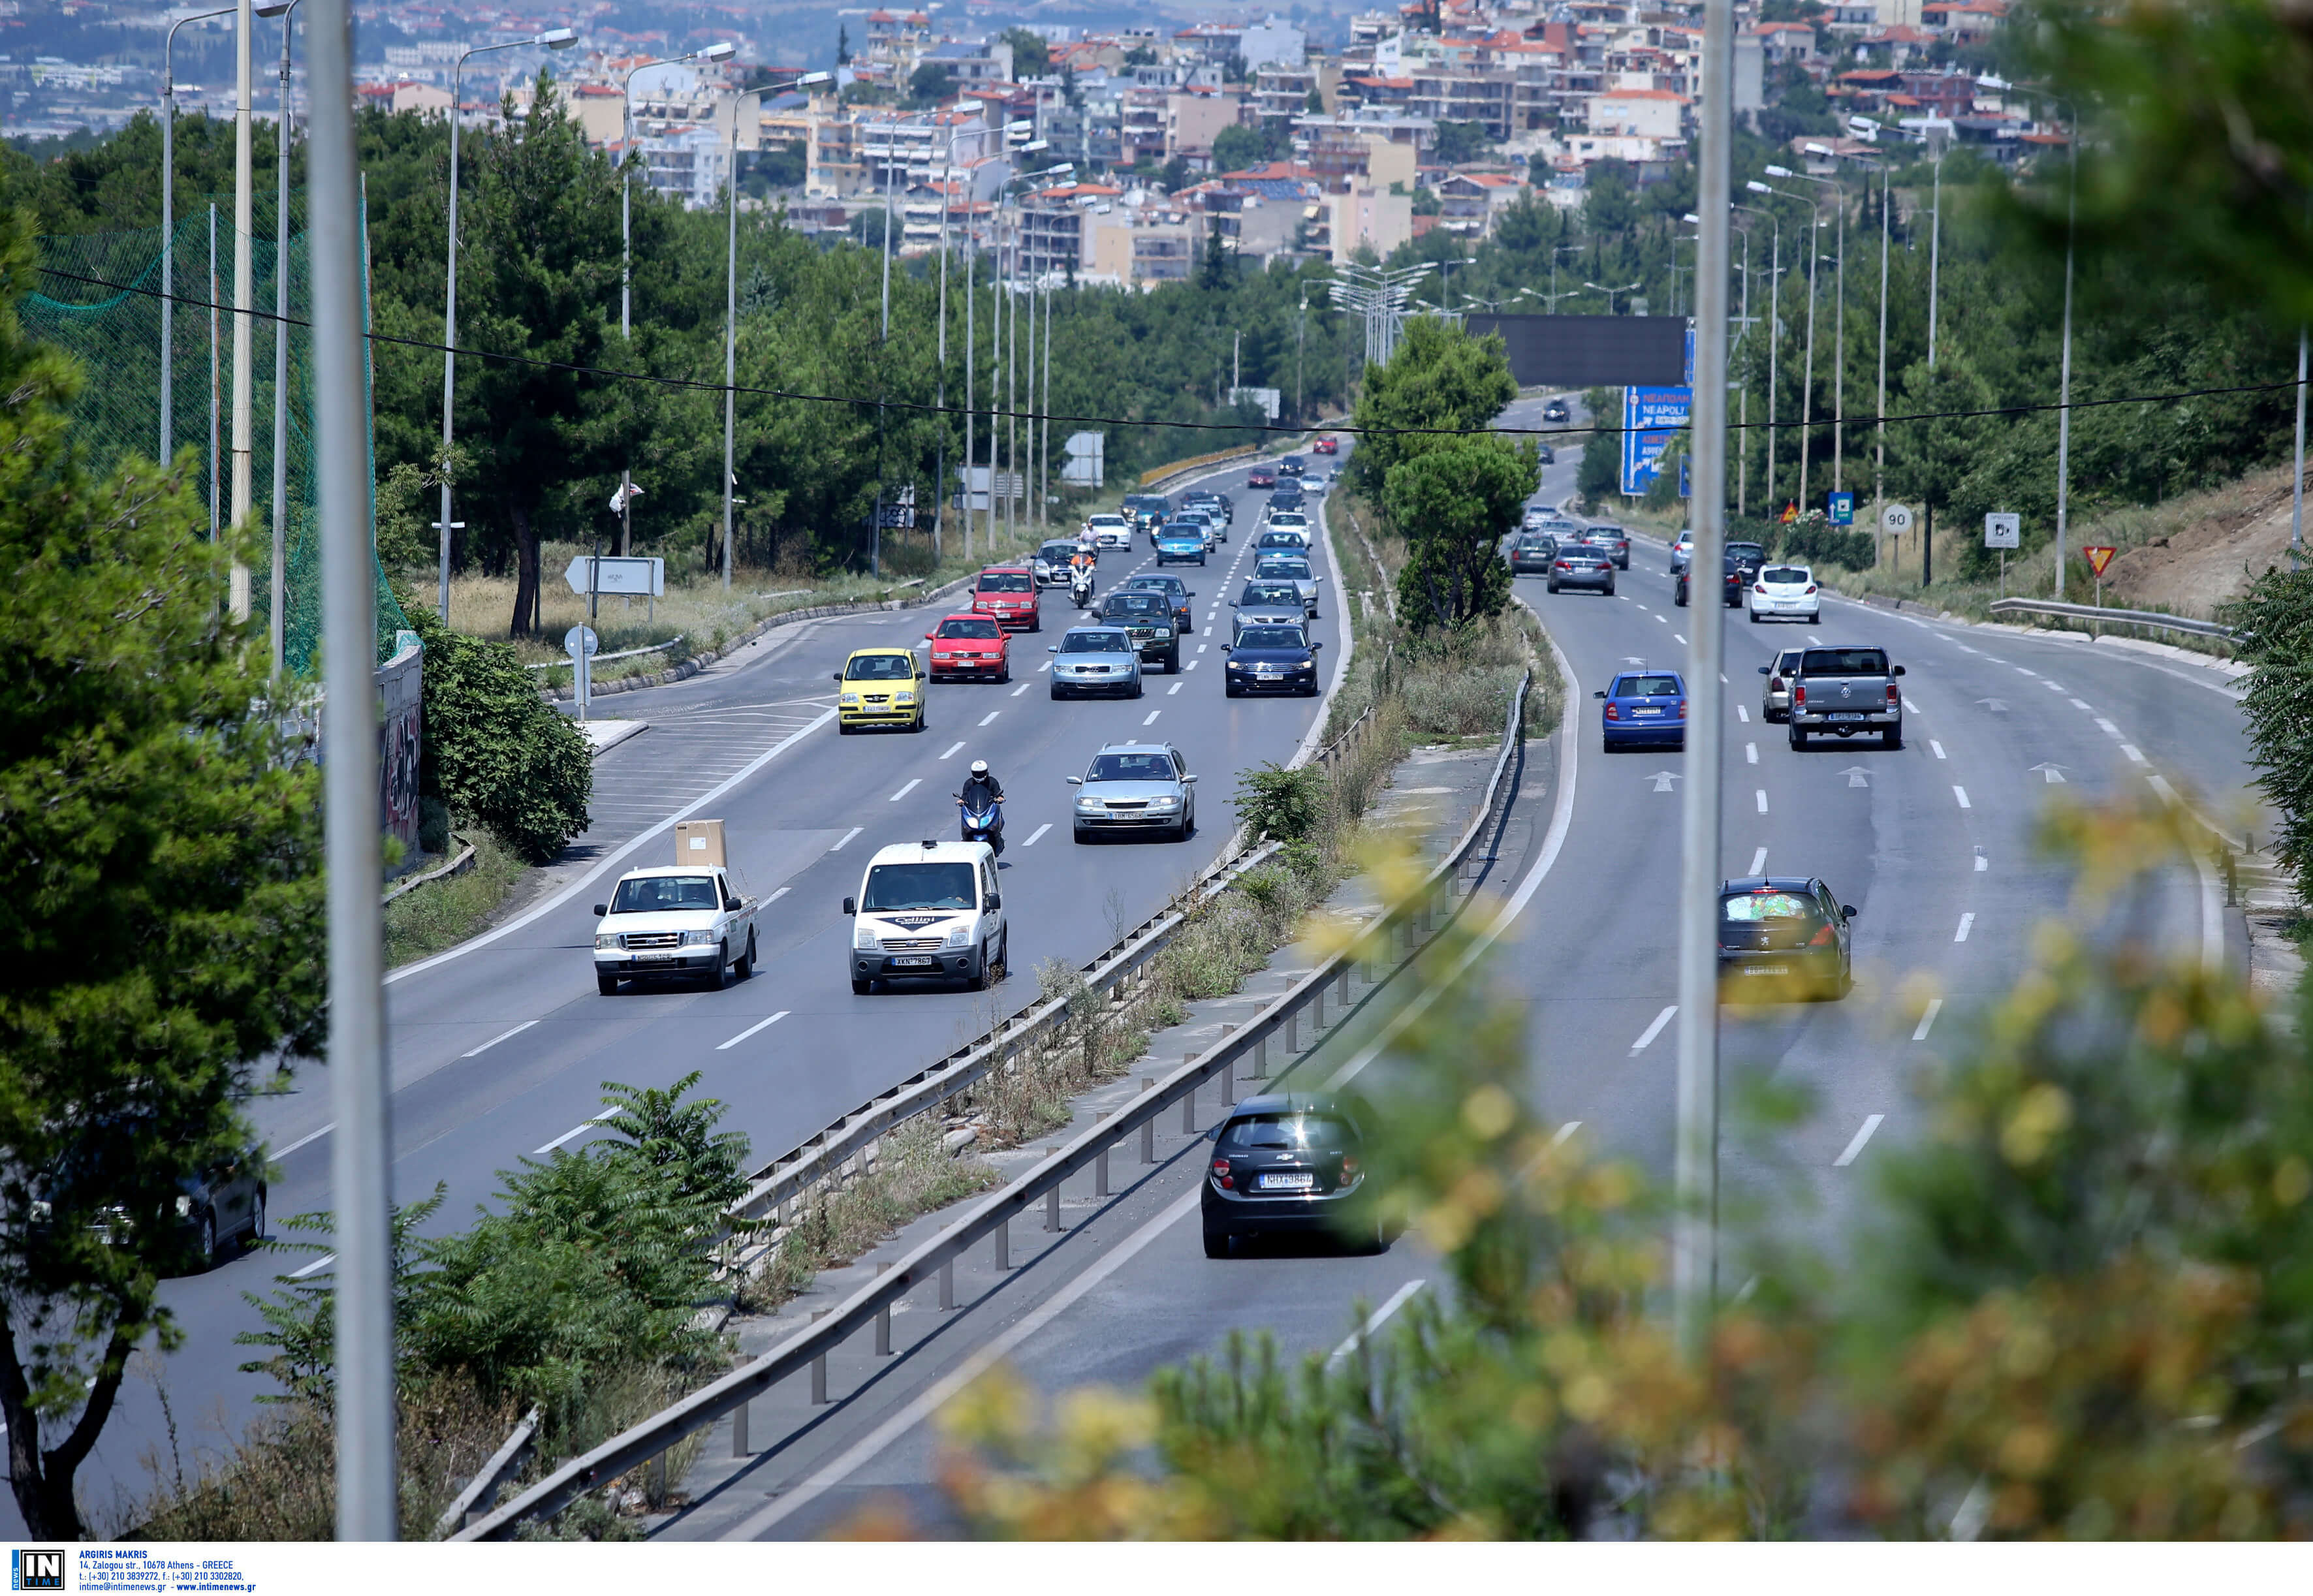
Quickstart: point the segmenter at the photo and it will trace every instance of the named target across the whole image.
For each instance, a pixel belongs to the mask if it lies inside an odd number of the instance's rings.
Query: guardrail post
[[[1350,968],[1345,964],[1338,981],[1338,1000],[1345,1011],[1350,1002]]]
[[[1182,1098],[1182,1135],[1192,1137],[1196,1135],[1195,1111],[1196,1086],[1192,1082]],[[1184,1056],[1184,1063],[1192,1062],[1195,1056],[1192,1054]]]
[[[1046,1192],[1044,1231],[1056,1233],[1062,1229],[1060,1211],[1061,1197],[1061,1187],[1057,1182]]]
[[[875,1323],[875,1356],[884,1357],[892,1355],[891,1326],[891,1307],[887,1302],[878,1308]],[[878,1276],[889,1270],[889,1262],[878,1262],[875,1272]]]
[[[1098,1153],[1095,1162],[1095,1197],[1104,1198],[1111,1195],[1110,1184],[1109,1145],[1104,1143]],[[1099,1110],[1096,1115],[1096,1123],[1107,1121],[1111,1116],[1110,1110]]]
[[[954,1258],[942,1260],[938,1278],[939,1287],[938,1306],[941,1311],[953,1311],[955,1305],[954,1295]]]
[[[999,1273],[1008,1271],[1010,1267],[1008,1253],[1008,1217],[998,1222],[992,1233],[992,1251],[994,1267]]]
[[[731,1456],[734,1459],[743,1460],[751,1456],[750,1432],[750,1404],[743,1402],[733,1410],[733,1420]]]
[[[1288,1012],[1286,1018],[1286,1049],[1288,1057],[1298,1057],[1301,1051],[1298,1038],[1300,1011],[1297,1006]]]
[[[1313,989],[1313,1030],[1315,1035],[1322,1035],[1325,1026],[1324,1011],[1325,987],[1322,984]]]
[[[1234,1059],[1225,1054],[1219,1076],[1220,1109],[1225,1114],[1235,1101],[1234,1078]],[[1236,1028],[1235,1023],[1224,1023],[1221,1028],[1224,1041]]]
[[[667,1475],[666,1454],[662,1451],[651,1459],[646,1470],[646,1496],[652,1504],[664,1504],[667,1494]]]
[[[1251,1074],[1253,1080],[1266,1080],[1269,1074],[1268,1063],[1269,1036],[1265,1032],[1256,1041]]]
[[[817,1407],[828,1403],[826,1358],[823,1353],[814,1358],[811,1367],[810,1390],[810,1403]],[[815,1323],[826,1316],[826,1309],[813,1311],[812,1320]]]

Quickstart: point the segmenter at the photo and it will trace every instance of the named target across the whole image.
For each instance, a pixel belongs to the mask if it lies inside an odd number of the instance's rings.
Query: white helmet
[[[989,767],[985,760],[974,760],[971,767],[971,774],[977,777],[983,777],[988,775]]]

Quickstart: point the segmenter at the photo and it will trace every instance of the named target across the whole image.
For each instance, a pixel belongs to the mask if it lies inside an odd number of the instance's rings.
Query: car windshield
[[[1249,583],[1240,601],[1242,605],[1297,605],[1299,601],[1297,589],[1282,583]]]
[[[1077,546],[1072,541],[1053,541],[1042,545],[1039,551],[1039,557],[1050,563],[1060,563],[1072,559]]]
[[[1061,645],[1062,653],[1095,653],[1128,652],[1130,644],[1124,634],[1112,631],[1086,631],[1068,633]]]
[[[1884,650],[1873,648],[1813,648],[1805,651],[1801,666],[1802,675],[1858,676],[1886,675],[1889,667]]]
[[[1357,1150],[1362,1140],[1348,1120],[1332,1114],[1280,1112],[1250,1115],[1230,1120],[1218,1143],[1223,1152],[1282,1151],[1339,1153]]]
[[[1166,607],[1163,595],[1153,592],[1135,592],[1113,593],[1104,603],[1104,613],[1141,616],[1165,613]]]
[[[1676,677],[1667,674],[1627,676],[1620,679],[1612,695],[1616,697],[1676,697],[1681,691]]]
[[[1177,576],[1142,575],[1130,579],[1121,591],[1161,592],[1179,595],[1186,591]]]
[[[1804,568],[1786,566],[1763,568],[1759,578],[1762,582],[1782,584],[1804,583],[1811,580],[1810,573]]]
[[[1240,636],[1236,646],[1243,649],[1279,649],[1305,650],[1307,645],[1300,628],[1289,627],[1249,627]]]
[[[914,672],[914,663],[911,656],[901,654],[854,655],[847,663],[845,676],[849,680],[889,680],[911,679]]]
[[[721,906],[713,877],[701,876],[631,878],[620,883],[610,908],[611,914],[636,914],[686,910],[713,910]]]
[[[991,573],[981,575],[977,590],[981,592],[1026,592],[1032,590],[1032,580],[1027,573]]]
[[[1261,575],[1288,578],[1307,578],[1311,572],[1306,560],[1295,558],[1264,558],[1260,563],[1258,569]]]
[[[1759,890],[1722,895],[1721,921],[1728,924],[1802,923],[1821,922],[1823,911],[1811,894],[1781,890]]]
[[[968,862],[929,861],[875,865],[869,870],[861,907],[864,913],[930,909],[968,909],[976,907],[974,867]]]
[[[937,634],[942,639],[997,639],[1002,635],[999,627],[992,618],[954,618],[943,622]]]
[[[1176,775],[1169,756],[1160,752],[1104,753],[1095,756],[1086,777],[1088,782],[1170,782]]]

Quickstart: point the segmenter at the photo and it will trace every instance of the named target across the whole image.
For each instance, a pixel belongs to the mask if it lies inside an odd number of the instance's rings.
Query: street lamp
[[[624,174],[621,201],[621,224],[622,241],[620,327],[622,338],[630,338],[630,290],[631,254],[630,209],[633,149],[633,123],[630,88],[632,76],[654,66],[695,62],[710,63],[725,60],[735,54],[735,47],[727,41],[719,41],[682,56],[647,60],[631,66],[621,78],[622,124],[625,144],[621,162]]]
[[[567,49],[576,43],[576,34],[568,28],[555,28],[524,39],[469,48],[455,59],[449,113],[451,137],[445,285],[444,363],[439,523],[439,565],[438,614],[445,627],[449,625],[453,530],[451,464],[454,416],[454,373],[456,338],[456,291],[459,212],[460,145],[462,69],[467,59],[480,54],[527,46],[552,50]],[[286,186],[286,157],[283,166],[284,193]],[[284,83],[286,86],[286,58],[285,40]]]
[[[1843,189],[1835,180],[1819,178],[1778,166],[1764,168],[1770,177],[1804,181],[1840,191],[1835,266],[1835,297],[1834,343],[1838,353],[1834,360],[1834,491],[1842,486],[1842,422],[1843,418],[1843,252],[1845,205]],[[1804,501],[1810,440],[1803,434],[1799,488]],[[1815,249],[1810,243],[1810,402],[1812,374],[1812,329]],[[1808,152],[1822,151],[1824,146],[1811,145]]]
[[[278,78],[276,286],[276,319],[274,326],[276,394],[274,425],[268,642],[270,675],[277,682],[284,666],[286,583],[286,470],[288,320],[287,270],[291,74],[291,15],[300,0],[265,0],[253,8],[257,17],[282,17],[283,28]]]
[[[1643,285],[1642,280],[1628,285],[1612,287],[1585,281],[1583,286],[1587,289],[1605,294],[1609,300],[1609,316],[1616,314],[1614,306],[1614,297],[1618,294],[1634,292]]]
[[[162,87],[163,105],[163,235],[162,276],[163,290],[161,301],[162,349],[160,388],[160,435],[159,463],[166,469],[172,456],[173,278],[173,125],[175,113],[172,62],[173,43],[178,31],[189,23],[236,13],[237,8],[230,6],[179,18],[165,33]]]
[[[1552,256],[1552,287],[1548,298],[1549,312],[1555,315],[1558,301],[1579,291],[1568,291],[1562,295],[1559,291],[1559,260],[1561,256],[1570,253],[1580,253],[1582,246],[1579,244],[1554,246]]]
[[[1767,336],[1769,385],[1766,447],[1764,457],[1764,494],[1769,513],[1772,514],[1774,449],[1776,438],[1777,400],[1777,346],[1780,330],[1780,215],[1766,207],[1734,205],[1731,209],[1767,217],[1774,228],[1770,278],[1771,287],[1770,332]],[[1749,321],[1747,303],[1749,275],[1747,230],[1746,239],[1745,319],[1746,329]],[[1738,476],[1738,513],[1742,509],[1742,487],[1747,473]],[[1765,186],[1751,182],[1746,187],[1760,189]],[[1743,397],[1747,402],[1747,387]]]
[[[1803,504],[1807,501],[1808,468],[1810,463],[1817,263],[1821,256],[1813,238],[1822,226],[1819,202],[1791,191],[1780,190],[1752,180],[1746,186],[1755,191],[1801,200],[1810,205],[1811,215],[1808,256],[1807,296],[1807,323],[1799,457],[1796,501]],[[1765,169],[1770,175],[1787,178],[1796,175],[1782,168],[1771,165]],[[1806,180],[1821,183],[1825,180]]]

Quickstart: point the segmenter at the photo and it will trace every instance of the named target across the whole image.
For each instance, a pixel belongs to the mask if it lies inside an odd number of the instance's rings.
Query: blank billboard
[[[1689,321],[1684,317],[1642,317],[1588,315],[1493,315],[1472,313],[1465,318],[1466,329],[1474,337],[1498,332],[1503,337],[1513,375],[1520,386],[1576,389],[1596,387],[1676,387],[1687,382],[1686,351]]]

